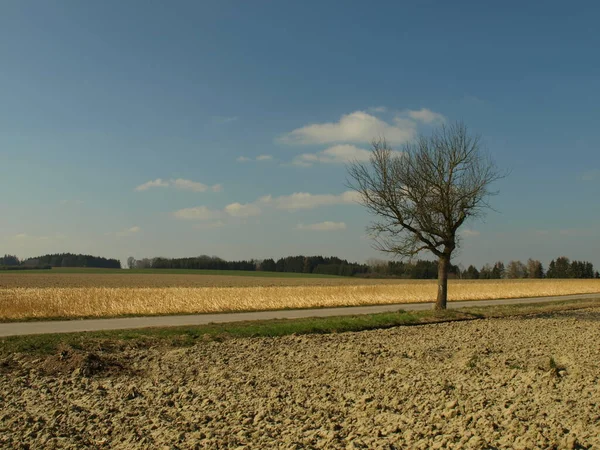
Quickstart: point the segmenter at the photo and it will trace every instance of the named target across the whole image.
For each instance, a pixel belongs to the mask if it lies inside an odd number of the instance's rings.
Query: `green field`
[[[115,269],[93,268],[53,268],[49,270],[31,270],[15,271],[13,273],[25,274],[29,273],[82,274],[144,274],[163,275],[174,274],[183,275],[187,274],[192,275],[219,275],[234,276],[257,277],[280,278],[344,278],[339,276],[320,274],[310,274],[286,272],[248,271],[222,270],[205,270],[183,269]],[[5,271],[9,274],[13,271]]]

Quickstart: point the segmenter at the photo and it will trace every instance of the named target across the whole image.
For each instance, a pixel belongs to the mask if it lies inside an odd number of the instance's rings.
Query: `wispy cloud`
[[[316,163],[326,163],[343,164],[355,160],[364,162],[369,160],[371,152],[367,150],[359,148],[353,145],[347,144],[343,144],[334,146],[317,153],[307,153],[296,156],[292,162],[292,164],[302,166],[309,166]]]
[[[236,116],[214,116],[212,119],[215,124],[226,124],[231,123],[236,121],[240,118]]]
[[[367,108],[367,111],[371,113],[383,113],[387,112],[388,108],[384,106],[374,106],[376,107],[371,107]]]
[[[343,222],[338,222],[326,221],[324,222],[306,225],[302,224],[298,224],[295,228],[299,230],[320,231],[337,231],[346,229],[346,224]]]
[[[369,142],[379,137],[385,137],[390,144],[401,144],[412,140],[416,133],[416,122],[397,117],[390,124],[364,111],[356,111],[349,114],[343,115],[338,122],[318,123],[303,126],[279,137],[277,141],[284,144],[320,144]]]
[[[166,188],[170,187],[181,190],[185,190],[195,192],[207,192],[205,191],[219,192],[223,189],[221,184],[217,184],[210,186],[203,183],[180,178],[168,180],[159,179],[149,181],[138,186],[134,190],[139,192],[141,191],[145,191],[152,188]]]
[[[259,206],[253,203],[242,204],[237,202],[226,206],[221,210],[214,210],[204,206],[200,206],[181,209],[173,213],[173,216],[178,219],[186,220],[205,221],[214,221],[215,224],[224,220],[229,217],[240,218],[244,218],[258,215],[262,212]]]
[[[134,235],[138,233],[142,230],[140,226],[134,226],[123,230],[112,233],[106,233],[106,235],[114,235],[118,237],[125,237]]]
[[[160,178],[155,179],[157,180],[152,180],[137,186],[134,191],[143,191],[156,187],[166,187],[170,186],[168,181],[164,181]]]
[[[177,189],[183,190],[187,190],[195,192],[204,192],[210,189],[214,190],[215,186],[218,191],[220,185],[216,185],[212,188],[207,185],[200,182],[197,182],[190,180],[178,178],[179,179],[171,180],[171,185]]]
[[[273,160],[273,156],[268,154],[262,154],[253,158],[249,157],[241,156],[236,159],[237,162],[243,163],[253,161],[261,162]]]
[[[462,102],[468,105],[478,106],[483,105],[486,103],[484,100],[474,95],[466,95],[462,98]]]
[[[559,235],[569,237],[588,237],[593,236],[597,234],[597,230],[592,228],[571,228],[567,229],[562,229],[558,231]]]
[[[546,237],[554,239],[554,240],[567,237],[590,237],[598,235],[598,229],[591,227],[589,228],[577,228],[555,229],[539,229],[533,230],[533,234],[540,237]]]
[[[291,163],[298,166],[307,167],[317,163],[334,164],[344,164],[355,161],[360,162],[368,162],[372,154],[371,151],[347,144],[341,144],[326,149],[320,152],[314,153],[307,153],[296,156]],[[402,152],[393,151],[393,153],[397,155],[402,155]]]
[[[460,231],[460,234],[467,237],[475,237],[480,236],[481,233],[479,231],[470,229],[464,229]]]
[[[174,212],[173,216],[178,219],[189,220],[213,220],[221,218],[221,212],[209,209],[205,206],[196,206],[198,207],[185,208]]]
[[[25,233],[18,233],[18,234],[11,236],[10,240],[21,243],[30,242],[48,242],[62,240],[66,239],[66,236],[62,234],[48,235],[32,235]]]
[[[354,191],[347,191],[339,195],[329,194],[294,193],[290,195],[274,197],[270,195],[262,197],[253,202],[244,204],[237,202],[229,204],[221,210],[211,209],[205,206],[199,206],[181,209],[172,213],[174,218],[184,220],[209,221],[214,221],[218,220],[223,221],[229,218],[243,218],[260,215],[266,207],[280,210],[293,211],[308,209],[312,209],[324,206],[351,204],[356,203],[360,198],[359,194]]]
[[[579,178],[583,181],[589,181],[600,180],[600,169],[592,169],[581,174]]]
[[[224,212],[230,216],[235,217],[247,217],[259,215],[261,213],[261,209],[256,205],[251,203],[246,204],[236,203],[238,202],[227,205],[224,209]]]
[[[443,115],[432,111],[426,108],[423,108],[419,110],[408,110],[407,113],[410,118],[414,120],[422,122],[426,124],[442,123],[446,120]]]
[[[304,209],[311,209],[323,206],[358,203],[360,196],[356,191],[347,191],[339,195],[329,194],[313,194],[300,192],[285,196],[273,197],[269,195],[259,199],[259,202],[266,205],[271,205],[278,209],[293,211]]]

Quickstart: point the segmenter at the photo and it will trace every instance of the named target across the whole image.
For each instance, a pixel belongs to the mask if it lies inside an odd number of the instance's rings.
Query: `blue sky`
[[[0,199],[0,251],[25,257],[50,252],[83,252],[118,258],[210,254],[230,259],[278,257],[291,254],[324,254],[362,261],[378,255],[364,231],[370,219],[345,188],[345,159],[365,157],[371,139],[382,133],[396,148],[445,121],[461,120],[482,137],[499,167],[512,172],[495,186],[501,193],[491,201],[496,210],[481,221],[467,224],[457,262],[481,264],[498,260],[537,258],[546,264],[559,254],[600,264],[600,109],[600,33],[597,28],[598,2],[501,2],[490,6],[484,2],[277,2],[255,1],[100,2],[7,0],[0,5],[0,173],[4,194]]]

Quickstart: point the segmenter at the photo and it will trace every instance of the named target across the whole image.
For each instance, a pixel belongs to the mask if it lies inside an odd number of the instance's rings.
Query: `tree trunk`
[[[435,310],[445,310],[447,303],[447,286],[449,265],[450,261],[448,257],[444,256],[439,258],[438,267],[438,293],[436,302],[435,306]]]

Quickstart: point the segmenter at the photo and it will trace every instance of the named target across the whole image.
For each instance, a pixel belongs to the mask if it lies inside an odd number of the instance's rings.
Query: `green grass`
[[[338,276],[321,274],[311,274],[284,272],[243,271],[227,270],[205,270],[183,269],[116,269],[94,268],[53,268],[50,270],[37,270],[17,271],[20,273],[77,274],[146,274],[158,275],[179,274],[204,275],[225,275],[234,276],[257,277],[294,278],[342,278]],[[13,273],[12,271],[5,271]]]
[[[527,304],[485,307],[471,307],[441,311],[421,311],[409,312],[400,310],[392,313],[284,320],[253,321],[195,326],[106,331],[97,332],[19,336],[0,338],[0,356],[17,352],[41,355],[52,354],[65,345],[80,350],[93,351],[109,351],[132,347],[139,348],[155,346],[178,347],[187,346],[206,341],[218,341],[231,338],[270,337],[290,335],[319,334],[349,332],[446,322],[534,315],[550,315],[555,312],[594,307],[600,307],[600,298],[591,300],[563,301],[540,304]]]
[[[91,349],[133,346],[148,346],[163,345],[179,347],[192,345],[199,341],[222,340],[228,338],[273,337],[297,334],[320,334],[350,331],[359,331],[378,328],[384,328],[415,323],[419,320],[415,314],[400,311],[395,313],[286,320],[254,321],[194,326],[105,331],[97,332],[18,336],[0,338],[0,354],[19,352],[39,354],[52,354],[61,346],[66,345],[78,349]]]

